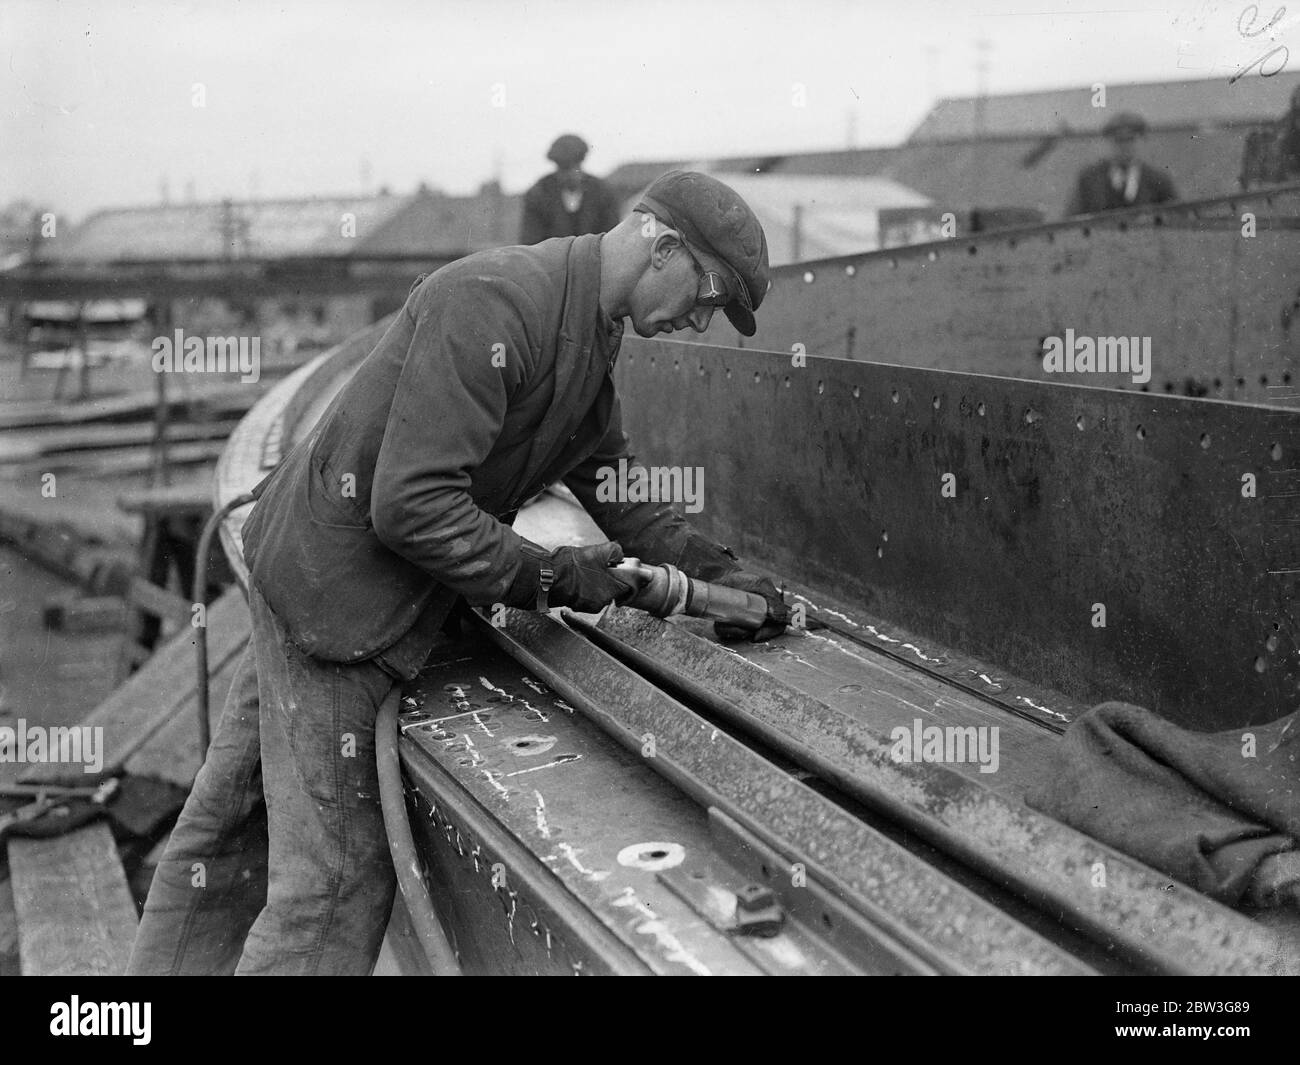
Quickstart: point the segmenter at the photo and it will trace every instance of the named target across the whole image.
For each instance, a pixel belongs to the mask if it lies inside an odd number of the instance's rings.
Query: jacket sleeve
[[[608,539],[618,542],[627,556],[658,564],[669,563],[677,566],[689,576],[711,581],[741,569],[736,557],[730,550],[699,533],[667,503],[645,502],[635,503],[612,501],[601,498],[602,468],[617,470],[621,458],[629,468],[635,465],[628,439],[622,428],[620,407],[616,397],[608,432],[595,452],[565,476],[564,481]]]
[[[1178,199],[1173,181],[1167,172],[1156,168],[1152,168],[1154,189],[1157,197],[1155,202],[1160,203],[1172,202]]]
[[[539,320],[529,297],[516,284],[502,277],[478,276],[424,286],[403,311],[412,318],[414,329],[377,459],[371,498],[371,518],[375,535],[389,548],[478,606],[501,601],[521,565],[521,536],[476,505],[469,494],[473,473],[491,451],[501,431],[509,400],[534,369],[536,358],[527,323]]]
[[[543,190],[540,185],[535,185],[528,190],[523,199],[521,228],[519,243],[525,245],[537,244],[550,236],[543,204]]]

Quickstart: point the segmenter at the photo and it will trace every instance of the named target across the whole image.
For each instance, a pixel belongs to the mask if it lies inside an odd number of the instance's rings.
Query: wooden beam
[[[99,705],[81,724],[104,727],[104,771],[113,773],[124,766],[127,760],[172,719],[184,715],[193,705],[196,682],[194,631],[188,625],[149,658],[148,662]],[[242,651],[251,630],[251,620],[240,590],[234,586],[207,608],[210,665],[214,675]],[[67,767],[33,765],[19,777],[24,783],[58,778]],[[197,731],[196,722],[188,725]]]
[[[126,772],[132,776],[145,776],[164,780],[189,790],[200,765],[197,714],[196,686],[192,681],[183,702],[175,708],[161,728],[148,739],[126,762]],[[224,661],[211,661],[209,717],[211,733],[215,735],[243,649],[242,643],[237,647],[232,647]]]
[[[121,630],[127,619],[125,601],[118,596],[84,596],[77,592],[65,592],[45,600],[42,612],[44,625],[48,630],[81,633],[108,630]]]
[[[136,575],[131,579],[126,598],[131,605],[161,618],[174,620],[184,624],[191,620],[191,601],[177,595]]]
[[[120,424],[82,424],[75,427],[32,428],[16,431],[7,431],[0,443],[0,463],[30,462],[51,455],[65,453],[82,453],[102,449],[148,446],[153,438],[154,428],[146,422]],[[227,438],[236,423],[227,419],[216,422],[171,426],[168,439],[181,442]]]
[[[24,975],[66,976],[123,974],[139,921],[108,823],[100,820],[63,835],[45,839],[13,838],[8,845],[21,970]]]

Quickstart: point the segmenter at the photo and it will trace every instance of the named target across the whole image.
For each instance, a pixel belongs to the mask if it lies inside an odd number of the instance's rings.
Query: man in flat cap
[[[130,973],[368,973],[378,956],[395,884],[378,797],[374,726],[378,707],[396,683],[415,677],[458,605],[598,610],[635,592],[609,569],[624,553],[765,597],[768,618],[752,639],[783,633],[790,611],[772,580],[745,571],[731,551],[696,532],[667,503],[602,500],[602,470],[634,467],[612,376],[626,319],[641,337],[707,327],[718,309],[747,337],[768,286],[768,250],[760,223],[736,192],[707,175],[677,171],[655,180],[632,214],[608,231],[480,252],[443,267],[413,288],[403,309],[311,431],[254,491],[257,501],[242,530],[253,633],[209,752],[155,875],[131,958]],[[522,501],[558,480],[571,488],[610,542],[548,550],[521,537],[510,525]]]
[[[1244,145],[1242,168],[1239,180],[1241,187],[1248,190],[1266,185],[1290,182],[1300,179],[1300,87],[1292,91],[1288,112],[1276,122],[1249,132]]]
[[[530,188],[524,197],[520,244],[534,244],[550,238],[607,232],[619,223],[618,205],[614,195],[603,181],[581,170],[589,146],[582,138],[573,134],[564,134],[554,141],[546,157],[555,164],[555,171],[543,177]]]
[[[1122,113],[1107,121],[1103,131],[1111,146],[1111,155],[1081,170],[1071,201],[1066,212],[1067,216],[1094,213],[1142,205],[1160,204],[1177,199],[1173,183],[1165,172],[1138,160],[1138,142],[1147,132],[1146,122],[1139,116],[1131,113]]]

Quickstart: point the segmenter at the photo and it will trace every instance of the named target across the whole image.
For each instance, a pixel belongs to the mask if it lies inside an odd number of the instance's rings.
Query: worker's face
[[[689,328],[701,333],[708,327],[715,307],[698,305],[700,286],[704,270],[723,272],[723,267],[701,252],[688,250],[672,230],[659,232],[652,242],[649,262],[631,295],[629,316],[637,335],[648,338]]]
[[[1138,136],[1129,134],[1111,136],[1112,158],[1117,164],[1123,166],[1128,166],[1137,158]]]

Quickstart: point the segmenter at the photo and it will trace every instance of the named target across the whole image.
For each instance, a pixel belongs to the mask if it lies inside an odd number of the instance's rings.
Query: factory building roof
[[[1266,117],[1275,117],[1286,111],[1292,91],[1300,86],[1300,71],[1264,77],[1253,70],[1229,85],[1228,76],[1172,82],[1106,84],[1104,107],[1093,106],[1095,94],[1092,86],[979,97],[948,98],[939,100],[907,139],[911,143],[976,137],[1013,137],[1065,132],[1099,133],[1109,118],[1124,110],[1141,114],[1152,130],[1179,128],[1207,128],[1255,123]],[[1266,65],[1271,71],[1276,59]]]
[[[448,196],[422,189],[411,195],[377,195],[153,205],[99,210],[62,236],[41,243],[42,259],[77,262],[291,258],[401,254],[456,255],[513,240],[517,231],[518,197],[505,197],[491,185],[476,196]]]

